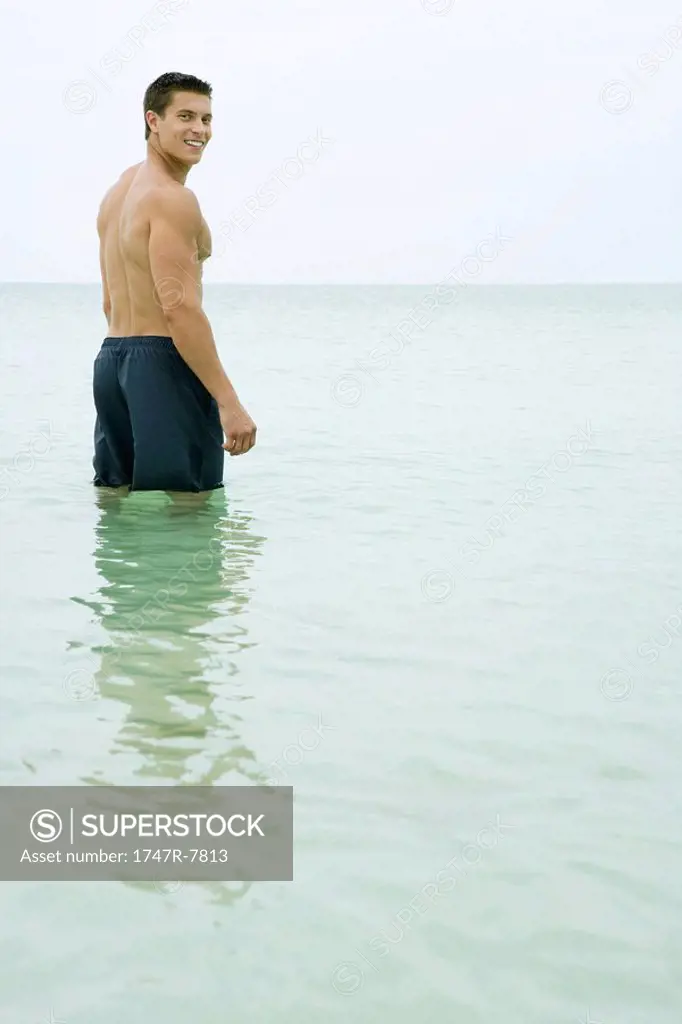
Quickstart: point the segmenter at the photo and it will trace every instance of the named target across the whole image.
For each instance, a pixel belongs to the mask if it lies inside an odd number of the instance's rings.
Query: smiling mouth
[[[192,148],[199,150],[202,149],[205,143],[199,140],[184,140],[186,144]]]

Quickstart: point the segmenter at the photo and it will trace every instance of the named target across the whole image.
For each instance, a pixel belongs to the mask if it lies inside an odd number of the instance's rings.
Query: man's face
[[[204,149],[211,137],[211,100],[205,96],[188,92],[176,92],[163,117],[157,117],[156,122],[160,147],[167,154],[186,164],[195,165],[200,161]]]

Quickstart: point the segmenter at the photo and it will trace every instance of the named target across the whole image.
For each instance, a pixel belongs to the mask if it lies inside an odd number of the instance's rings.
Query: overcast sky
[[[214,137],[200,165],[188,177],[213,232],[214,254],[205,273],[206,281],[263,282],[435,283],[496,232],[512,239],[497,258],[484,262],[478,281],[503,282],[682,280],[681,209],[682,5],[672,0],[370,0],[274,0],[266,5],[239,0],[62,0],[58,3],[0,0],[4,27],[5,157],[0,279],[12,281],[95,281],[99,279],[95,218],[101,196],[123,169],[146,155],[141,101],[148,82],[169,69],[195,74],[213,84]]]

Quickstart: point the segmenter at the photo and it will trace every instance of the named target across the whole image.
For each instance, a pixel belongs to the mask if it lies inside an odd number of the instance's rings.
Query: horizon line
[[[203,281],[203,288],[218,286],[243,287],[370,287],[381,288],[400,287],[435,288],[444,283],[442,278],[435,282],[403,281],[390,282],[372,281],[367,282],[309,281],[283,282],[263,281]],[[546,282],[521,281],[493,282],[473,281],[458,285],[451,285],[454,289],[471,287],[480,288],[513,287],[600,287],[641,285],[642,286],[661,286],[682,285],[682,280],[652,280],[622,279],[616,280],[586,281],[582,280],[561,280]],[[101,287],[101,281],[96,280],[80,281],[48,280],[0,280],[0,285],[52,285]]]

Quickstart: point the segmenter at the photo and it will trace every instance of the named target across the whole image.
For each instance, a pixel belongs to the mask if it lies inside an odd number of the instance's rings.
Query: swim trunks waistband
[[[122,347],[131,343],[137,346],[146,346],[161,349],[173,349],[175,348],[172,338],[164,336],[137,336],[115,337],[107,336],[103,342],[103,347]]]

